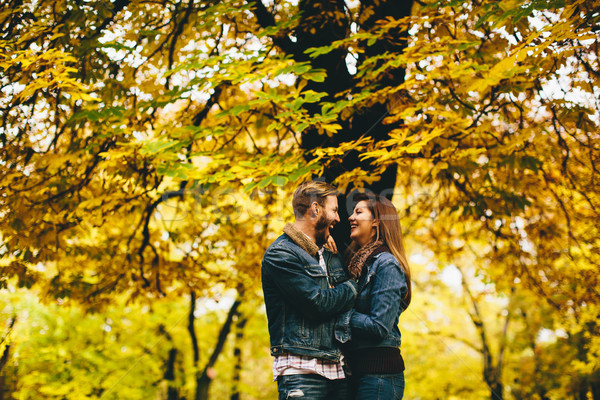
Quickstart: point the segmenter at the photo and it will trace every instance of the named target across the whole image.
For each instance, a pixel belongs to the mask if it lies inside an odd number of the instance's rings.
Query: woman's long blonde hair
[[[352,198],[355,204],[361,201],[365,201],[369,210],[373,216],[374,220],[379,222],[376,229],[376,235],[375,240],[380,240],[384,243],[399,262],[403,271],[406,275],[408,290],[403,300],[403,308],[406,309],[410,303],[412,294],[411,285],[411,277],[410,270],[403,243],[400,220],[396,209],[390,200],[382,196],[374,194],[359,193]]]

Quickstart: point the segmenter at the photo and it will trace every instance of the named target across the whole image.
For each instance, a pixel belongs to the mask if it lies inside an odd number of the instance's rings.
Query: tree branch
[[[196,368],[199,360],[199,352],[197,338],[195,331],[194,324],[195,317],[196,299],[196,295],[194,290],[190,290],[190,307],[188,317],[188,331],[190,335],[192,345],[193,355],[193,364]]]
[[[182,19],[177,23],[175,31],[173,33],[171,41],[169,48],[168,57],[168,70],[171,70],[174,62],[174,54],[176,46],[177,41],[179,37],[182,33],[192,11],[194,2],[193,0],[188,0],[188,5],[186,9],[185,13]],[[170,87],[170,80],[172,75],[168,75],[166,79],[165,86],[168,90]]]
[[[256,0],[253,10],[259,24],[262,28],[266,28],[271,27],[277,25],[273,16],[266,8],[262,2],[262,0]],[[290,55],[296,55],[297,50],[298,50],[296,45],[289,37],[282,34],[279,31],[276,35],[270,36],[275,44],[282,50],[286,53]]]
[[[208,400],[208,390],[214,376],[212,372],[217,359],[223,349],[227,337],[231,329],[234,317],[238,315],[238,307],[240,306],[241,302],[238,297],[234,302],[228,313],[227,317],[220,331],[217,343],[203,371],[200,376],[197,376],[196,383],[196,387],[195,400]]]

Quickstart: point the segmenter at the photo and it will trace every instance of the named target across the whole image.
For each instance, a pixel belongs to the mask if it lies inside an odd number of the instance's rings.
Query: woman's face
[[[367,201],[359,201],[356,205],[352,214],[349,219],[351,229],[350,234],[350,238],[354,240],[361,247],[371,242],[376,234],[376,226],[377,224],[367,205]]]

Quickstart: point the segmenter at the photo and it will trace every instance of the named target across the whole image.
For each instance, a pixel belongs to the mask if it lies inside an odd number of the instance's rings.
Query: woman
[[[375,195],[361,195],[354,198],[357,202],[352,215],[349,218],[351,229],[350,237],[352,241],[349,250],[351,257],[347,258],[348,272],[358,281],[359,291],[354,310],[350,314],[350,326],[352,338],[345,353],[352,373],[351,380],[356,399],[402,399],[404,391],[404,364],[400,351],[401,335],[397,325],[400,314],[408,307],[411,299],[410,273],[402,241],[401,229],[398,215],[394,206],[388,199]]]

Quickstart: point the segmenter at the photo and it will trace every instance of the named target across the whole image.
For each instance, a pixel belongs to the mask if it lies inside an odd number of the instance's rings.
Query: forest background
[[[413,276],[413,304],[401,317],[408,399],[600,399],[599,267],[600,147],[600,2],[587,0],[457,0],[449,1],[347,0],[222,0],[5,0],[0,11],[0,287],[0,399],[261,399],[276,398],[260,284],[260,260],[265,249],[292,217],[289,198],[298,182],[318,176],[337,185],[344,194],[361,187],[390,197],[400,212]],[[343,222],[333,234],[342,248],[348,243]],[[342,223],[349,205],[340,197]]]

